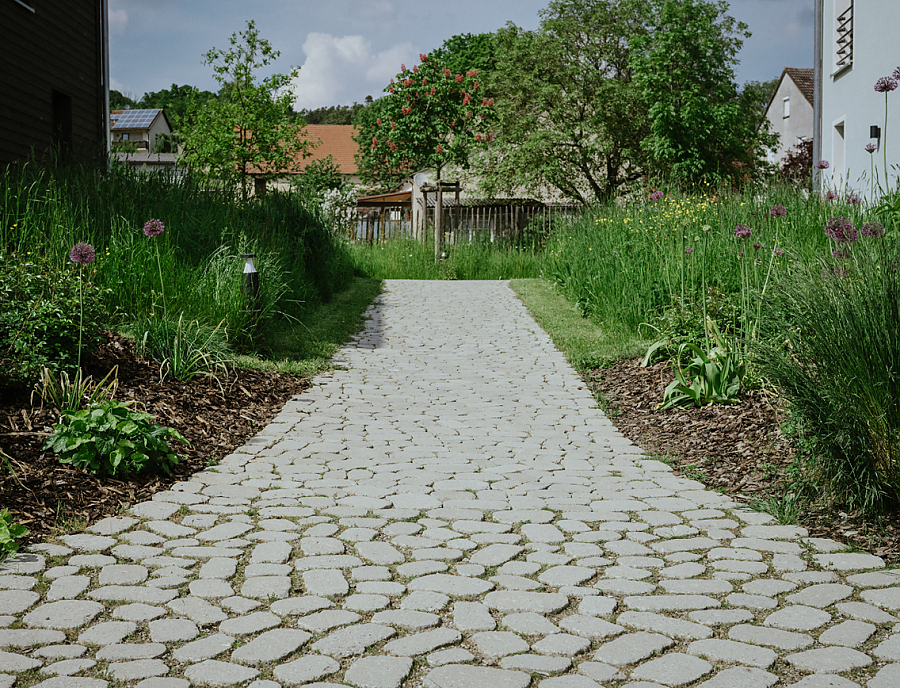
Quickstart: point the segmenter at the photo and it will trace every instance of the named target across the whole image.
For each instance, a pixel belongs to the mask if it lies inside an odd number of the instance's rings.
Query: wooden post
[[[436,263],[439,262],[441,253],[441,242],[442,238],[441,234],[442,224],[442,194],[441,171],[439,166],[437,169],[437,188],[436,199],[435,222],[435,245],[434,258]]]

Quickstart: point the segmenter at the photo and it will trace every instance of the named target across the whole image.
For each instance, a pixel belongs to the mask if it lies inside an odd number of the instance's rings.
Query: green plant
[[[790,525],[797,524],[807,501],[802,491],[798,490],[787,489],[779,495],[769,495],[751,502],[749,506],[755,510],[773,516],[780,525]]]
[[[63,413],[63,421],[56,426],[43,447],[58,454],[61,463],[71,464],[92,474],[110,476],[135,474],[145,470],[161,470],[168,474],[179,459],[169,448],[168,439],[174,439],[187,444],[187,440],[175,430],[150,423],[153,415],[131,410],[129,404],[106,399],[83,410]]]
[[[224,371],[230,361],[230,357],[226,335],[220,322],[215,328],[203,325],[197,320],[186,322],[182,313],[177,322],[161,319],[151,319],[143,324],[147,328],[140,339],[138,348],[141,353],[148,355],[160,364],[160,380],[170,374],[182,381],[189,380],[198,375],[204,375],[216,378],[216,373]]]
[[[35,386],[32,395],[32,403],[35,392],[40,396],[42,403],[49,403],[59,415],[66,411],[75,411],[104,400],[113,398],[118,386],[118,366],[114,366],[101,381],[94,385],[91,375],[83,379],[83,373],[80,366],[71,382],[67,372],[63,371],[59,373],[58,377],[45,367],[41,369],[39,382]]]
[[[13,516],[5,508],[0,511],[0,559],[13,554],[19,550],[19,544],[16,540],[27,536],[29,532],[27,528],[13,522]]]

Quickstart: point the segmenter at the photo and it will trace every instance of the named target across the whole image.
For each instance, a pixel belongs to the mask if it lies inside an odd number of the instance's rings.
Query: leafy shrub
[[[74,465],[92,474],[104,476],[131,475],[146,470],[160,470],[168,474],[179,459],[169,448],[168,441],[171,438],[187,444],[187,440],[175,430],[150,423],[153,415],[131,410],[128,404],[107,399],[84,410],[63,413],[63,422],[56,426],[43,447],[58,453],[60,462]]]
[[[13,523],[13,517],[5,508],[0,511],[0,559],[13,554],[18,551],[19,545],[16,540],[26,536],[29,532],[28,529],[21,525]]]
[[[784,346],[757,344],[752,352],[760,371],[790,404],[791,412],[813,454],[814,477],[831,498],[851,508],[874,513],[900,501],[900,363],[900,247],[888,237],[869,237],[848,245],[840,254],[847,257],[823,259],[801,267],[780,281],[767,311],[778,330]]]
[[[52,372],[75,368],[78,360],[79,328],[79,275],[76,269],[43,259],[36,259],[18,254],[0,255],[0,365],[0,386],[25,385],[38,381],[43,367]],[[84,311],[84,343],[88,348],[100,340],[100,325],[105,313],[104,298],[107,292],[86,279],[83,285]]]

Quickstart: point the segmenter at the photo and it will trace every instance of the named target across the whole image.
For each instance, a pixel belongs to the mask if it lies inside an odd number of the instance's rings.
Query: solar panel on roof
[[[144,109],[140,110],[127,110],[120,115],[116,115],[117,119],[113,125],[112,129],[137,129],[148,128],[156,117],[161,111],[161,109]]]

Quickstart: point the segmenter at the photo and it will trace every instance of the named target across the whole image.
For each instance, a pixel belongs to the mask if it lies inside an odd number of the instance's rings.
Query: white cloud
[[[109,28],[112,33],[120,34],[125,32],[125,29],[128,22],[128,13],[123,9],[117,9],[115,10],[110,10],[108,13]]]
[[[324,33],[309,33],[303,47],[306,59],[291,87],[296,97],[294,107],[298,109],[313,108],[363,101],[366,95],[378,96],[404,61],[412,63],[415,53],[410,43],[399,44],[381,52],[373,53],[371,42],[361,35],[337,37]]]

